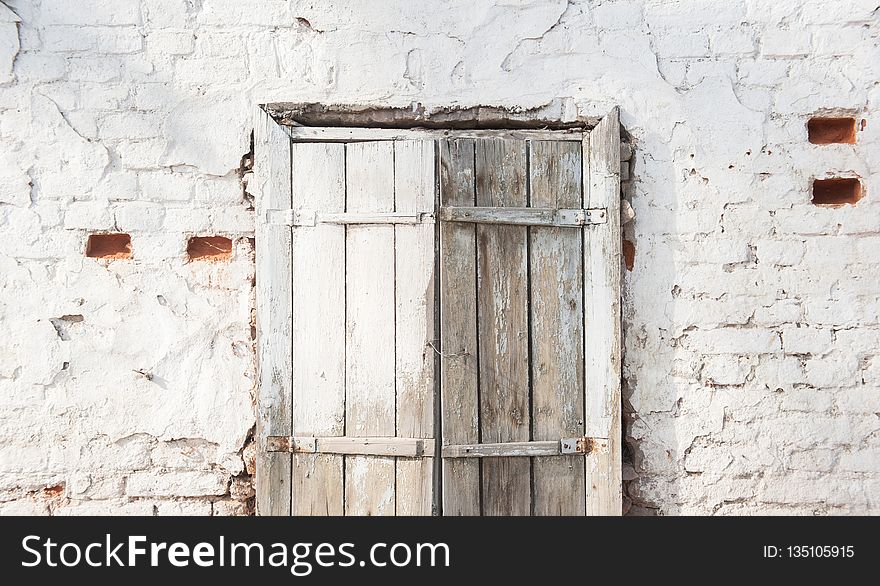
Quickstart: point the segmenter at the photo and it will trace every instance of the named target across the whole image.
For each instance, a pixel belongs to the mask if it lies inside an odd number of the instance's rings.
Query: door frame
[[[598,228],[584,231],[585,275],[599,275],[603,278],[586,280],[585,322],[591,325],[591,352],[585,352],[585,389],[606,388],[605,393],[585,393],[585,436],[608,439],[609,448],[587,459],[586,515],[620,515],[622,506],[621,361],[621,264],[620,191],[621,169],[619,109],[615,107],[591,129],[548,130],[488,129],[456,130],[413,128],[377,128],[290,126],[280,124],[260,105],[254,111],[254,187],[256,215],[257,408],[255,488],[257,515],[290,515],[292,454],[269,450],[269,436],[292,436],[292,381],[291,377],[292,317],[290,302],[292,285],[291,227],[266,221],[267,210],[288,210],[293,208],[291,184],[291,143],[296,142],[339,142],[458,138],[504,138],[584,141],[583,183],[590,188],[584,208],[607,208],[607,222]],[[440,437],[440,426],[435,428],[435,437]]]

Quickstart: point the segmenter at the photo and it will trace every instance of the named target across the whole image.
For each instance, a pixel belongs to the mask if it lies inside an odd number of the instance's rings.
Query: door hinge
[[[596,452],[608,450],[609,442],[607,438],[576,437],[557,440],[513,442],[471,444],[449,445],[442,447],[442,457],[447,458],[492,457],[524,457],[574,455],[586,455]]]
[[[285,225],[295,227],[313,227],[320,224],[425,224],[434,222],[434,214],[430,212],[411,212],[325,213],[307,209],[295,210],[277,210],[271,209],[266,211],[265,223],[273,225]]]
[[[576,209],[493,207],[466,207],[440,206],[439,221],[490,224],[538,226],[569,227],[579,227],[587,225],[605,224],[607,220],[607,212],[606,208]]]

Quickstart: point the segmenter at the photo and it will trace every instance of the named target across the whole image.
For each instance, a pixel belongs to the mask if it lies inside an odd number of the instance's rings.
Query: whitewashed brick
[[[790,455],[788,461],[788,467],[793,470],[798,470],[820,472],[829,472],[834,468],[837,457],[835,451],[819,449],[820,450],[808,450],[795,452]]]
[[[75,202],[69,205],[64,215],[64,228],[69,229],[105,230],[113,228],[113,221],[107,201],[88,201],[86,202]]]
[[[107,172],[95,188],[94,192],[103,197],[107,197],[111,201],[124,201],[133,199],[138,196],[138,192],[137,177],[131,173],[120,171],[115,172]]]
[[[204,58],[182,59],[175,62],[174,77],[178,84],[197,84],[201,83],[222,84],[227,84],[239,82],[247,76],[247,68],[243,58],[239,57],[231,57],[229,58]]]
[[[788,411],[810,413],[825,413],[830,412],[834,402],[834,393],[825,390],[807,389],[795,389],[783,393],[780,406],[781,410]]]
[[[786,326],[781,329],[782,339],[782,344],[784,351],[788,354],[813,354],[820,355],[825,353],[831,349],[832,341],[831,329],[819,329],[810,327],[794,326]]]
[[[617,29],[628,29],[640,25],[642,20],[642,2],[627,0],[599,4],[594,6],[592,12],[593,21],[599,28],[612,30]]]
[[[122,86],[115,86],[103,84],[81,84],[79,102],[80,107],[90,111],[99,110],[114,110],[119,109],[127,97],[129,92],[129,88]]]
[[[45,29],[43,36],[45,49],[54,52],[90,52],[112,54],[124,54],[138,52],[143,46],[143,38],[136,27],[94,27],[72,26],[53,26]]]
[[[67,0],[43,0],[40,5],[40,16],[43,22],[47,24],[91,25],[98,24],[113,25],[140,24],[140,7],[138,2],[115,0],[78,0],[74,3]]]
[[[50,511],[47,503],[27,498],[6,502],[0,502],[0,516],[41,516],[48,515]]]
[[[154,512],[153,504],[145,501],[128,501],[123,499],[93,501],[88,500],[78,501],[72,501],[64,506],[57,508],[53,514],[60,516],[152,516]]]
[[[657,68],[661,77],[669,83],[675,86],[681,85],[684,81],[687,73],[687,60],[679,59],[658,59]]]
[[[785,57],[804,56],[810,54],[811,44],[811,34],[802,30],[794,29],[792,30],[771,30],[765,31],[761,38],[761,48],[763,56],[774,57]]]
[[[247,504],[239,501],[228,499],[214,501],[212,508],[214,516],[238,516],[248,514]]]
[[[99,132],[102,138],[107,139],[144,139],[158,136],[160,131],[160,119],[155,115],[137,112],[122,112],[109,115],[102,118],[99,127]]]
[[[198,16],[200,22],[209,25],[220,25],[228,27],[238,25],[263,25],[290,26],[295,22],[287,1],[282,0],[204,0],[202,8]]]
[[[170,500],[166,501],[155,501],[156,514],[159,516],[210,516],[212,513],[212,506],[210,501],[198,500]]]
[[[162,205],[143,202],[133,202],[120,205],[115,210],[115,220],[117,228],[123,231],[142,231],[159,230],[162,225],[165,214],[165,210]]]
[[[25,53],[17,56],[15,64],[15,73],[19,80],[24,81],[44,83],[62,79],[64,78],[67,68],[64,58],[58,56],[30,53]]]
[[[158,165],[158,161],[162,154],[164,146],[160,140],[152,140],[148,139],[141,141],[123,141],[117,148],[125,168],[131,170],[150,170],[155,169]],[[136,177],[131,176],[136,182]]]
[[[754,317],[754,323],[763,326],[776,326],[781,324],[798,322],[802,321],[803,311],[799,300],[789,299],[775,301],[772,305],[760,307],[755,310]],[[785,342],[783,338],[783,347],[785,346]]]
[[[725,328],[713,330],[696,330],[687,333],[684,338],[684,343],[686,347],[699,350],[708,354],[750,354],[778,352],[781,348],[779,337],[775,332],[754,328]]]
[[[126,485],[126,495],[136,497],[189,497],[222,495],[226,493],[228,488],[228,477],[221,473],[209,471],[179,471],[171,472],[151,471],[149,472],[139,472],[129,476]]]
[[[865,414],[869,415],[880,411],[880,390],[876,387],[852,387],[836,395],[836,406],[838,410],[844,413],[850,413]]]
[[[192,5],[185,0],[143,0],[142,4],[144,9],[146,23],[153,29],[178,28],[182,28],[187,26],[190,13],[190,9]]]
[[[707,246],[705,241],[683,242],[677,246],[682,252],[681,259],[687,262],[708,263],[729,264],[745,262],[751,260],[751,252],[748,242],[742,241],[713,239],[712,246]]]
[[[833,355],[828,358],[814,358],[807,361],[805,367],[807,382],[813,386],[821,388],[848,387],[856,383],[859,370],[858,362],[853,356]]]
[[[719,355],[706,358],[701,373],[701,377],[704,382],[711,385],[736,385],[744,383],[751,370],[750,360],[734,356]]]
[[[697,10],[692,3],[684,1],[672,2],[668,0],[646,0],[644,8],[644,19],[652,28],[659,27],[667,27],[673,30],[696,30],[711,26],[718,26],[724,24],[738,24],[746,19],[746,6],[741,3],[713,3],[711,9],[703,9]]]
[[[158,55],[185,55],[193,52],[195,36],[190,32],[186,31],[176,31],[160,30],[150,32],[146,38],[147,46],[150,51]]]
[[[803,258],[806,248],[803,241],[795,240],[759,240],[757,244],[756,256],[759,263],[766,263],[779,266],[790,266],[797,265]]]
[[[840,469],[848,471],[870,473],[880,472],[880,445],[875,447],[845,452],[840,455],[839,464]]]
[[[832,210],[822,209],[811,206],[795,206],[787,210],[778,210],[775,214],[776,221],[779,231],[786,234],[820,235],[832,234],[836,231],[840,218],[834,214]],[[805,195],[805,199],[809,198]]]
[[[194,178],[187,174],[158,171],[156,172],[143,172],[138,175],[139,186],[145,199],[153,201],[187,201],[191,199],[194,187]]]
[[[224,232],[241,232],[246,233],[253,232],[255,219],[252,211],[247,209],[243,206],[237,207],[226,207],[212,214],[212,219],[211,224],[214,230]]]
[[[731,296],[720,299],[699,298],[695,299],[680,299],[671,304],[669,312],[670,317],[683,328],[691,326],[698,326],[702,329],[709,329],[726,325],[743,325],[747,323],[754,313],[754,308],[748,297]]]
[[[792,390],[794,385],[805,383],[806,379],[801,362],[798,358],[790,356],[772,355],[761,357],[759,365],[755,368],[755,381],[758,385],[771,390],[783,392]]]
[[[833,28],[818,30],[813,35],[813,53],[817,55],[826,56],[833,56],[854,55],[858,54],[860,46],[864,43],[865,37],[865,30],[859,27]]]
[[[96,83],[103,82],[108,82],[118,78],[122,75],[123,63],[121,59],[117,57],[76,57],[68,60],[68,79],[72,80]]]
[[[96,43],[94,36],[79,33],[84,30],[83,27],[61,26],[51,26],[45,28],[42,32],[43,44],[43,48],[48,51],[59,52],[72,52],[94,50]]]
[[[207,232],[211,225],[211,215],[209,210],[205,209],[195,209],[189,208],[167,208],[163,226],[165,230],[184,233],[190,233]]]
[[[839,299],[823,299],[819,297],[810,299],[804,302],[806,322],[822,326],[833,326],[850,327],[858,323],[863,315],[860,301],[852,296]]]
[[[709,40],[707,35],[703,34],[671,34],[660,37],[655,43],[660,56],[668,58],[695,57],[705,57],[709,52]]]
[[[785,61],[762,59],[751,59],[742,61],[738,65],[739,78],[741,82],[753,85],[770,86],[780,83],[787,78],[790,64]]]
[[[750,54],[754,52],[756,44],[753,31],[748,29],[728,29],[712,34],[710,43],[712,52],[717,55],[727,55]]]

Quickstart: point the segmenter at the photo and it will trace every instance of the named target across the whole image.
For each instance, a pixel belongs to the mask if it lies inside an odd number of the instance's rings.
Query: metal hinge
[[[524,457],[570,455],[585,455],[608,449],[609,443],[607,438],[575,437],[577,438],[564,438],[560,440],[490,443],[450,445],[442,447],[442,456],[448,458],[489,457]]]
[[[579,227],[587,225],[605,224],[607,220],[607,212],[606,208],[576,209],[493,207],[464,207],[442,206],[439,212],[440,221],[491,224],[567,227]]]
[[[325,213],[307,209],[293,210],[277,210],[271,209],[266,211],[266,223],[276,225],[286,225],[294,227],[313,227],[319,224],[421,224],[434,222],[434,214],[429,212],[383,212],[361,213]]]

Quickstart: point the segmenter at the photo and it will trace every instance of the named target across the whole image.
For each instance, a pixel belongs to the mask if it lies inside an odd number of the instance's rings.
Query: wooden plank
[[[342,226],[318,225],[292,230],[293,286],[293,428],[297,435],[342,435],[344,431],[345,378],[345,230]],[[326,143],[316,144],[299,143],[292,146],[292,164],[293,206],[310,208],[321,213],[339,213],[345,210],[345,162],[343,145]],[[293,515],[341,515],[343,510],[342,457],[305,454],[294,454],[292,511]]]
[[[532,394],[533,439],[546,440],[583,434],[584,387],[583,382],[583,309],[582,232],[554,227],[535,227],[530,230],[530,242],[532,373]],[[565,142],[535,141],[530,144],[530,202],[532,206],[569,208],[582,206],[582,145]],[[584,461],[567,457],[553,457],[533,460],[533,511],[535,515],[583,515],[585,506]]]
[[[478,394],[478,360],[476,300],[476,252],[475,225],[445,223],[440,226],[440,285],[441,338],[441,414],[443,442],[456,444],[479,443]],[[441,140],[440,147],[441,176],[440,181],[441,205],[471,206],[475,204],[474,181],[474,161],[475,147],[473,139]],[[480,493],[480,462],[472,460],[443,460],[442,465],[442,514],[447,515],[479,515],[481,510]]]
[[[579,227],[590,224],[605,223],[605,209],[557,208],[538,207],[534,208],[515,208],[478,207],[472,208],[462,207],[442,206],[439,212],[439,220],[444,221],[450,221],[491,224],[534,226]],[[580,150],[581,144],[565,143],[557,144],[569,145],[574,149]]]
[[[608,215],[607,224],[584,228],[585,306],[585,435],[609,438],[611,448],[608,452],[595,454],[586,460],[586,513],[592,515],[620,515],[622,504],[621,449],[621,406],[620,402],[621,362],[620,298],[621,286],[620,175],[619,111],[615,107],[595,128],[583,146],[585,171],[589,178],[589,189],[585,199],[588,207],[606,207]]]
[[[353,436],[395,436],[395,301],[394,228],[390,225],[354,225],[346,227],[346,415],[345,434]],[[393,143],[365,142],[346,145],[347,212],[393,212]],[[393,515],[395,511],[395,464],[393,458],[358,456],[345,456],[345,514],[350,515]]]
[[[359,437],[324,437],[315,439],[316,452],[356,455],[395,456],[414,458],[420,458],[433,453],[433,438],[377,437],[373,438]],[[430,506],[427,512],[430,513]]]
[[[549,456],[560,456],[561,452],[560,440],[554,441],[534,441],[453,445],[445,446],[442,451],[442,456],[446,458],[497,457],[526,457]]]
[[[495,225],[477,225],[479,377],[481,442],[529,441],[530,437],[527,257],[527,227]],[[476,178],[476,202],[478,206],[523,207],[527,204],[526,181],[526,143],[518,140],[484,139],[476,142],[475,164]],[[531,503],[530,488],[530,462],[528,458],[487,458],[482,461],[483,515],[529,515]]]
[[[396,381],[396,427],[398,437],[434,437],[434,402],[435,386],[433,345],[436,331],[434,320],[435,232],[433,224],[395,225],[395,227]],[[433,215],[435,200],[435,143],[429,140],[394,142],[394,175],[395,213],[419,216]],[[412,459],[398,458],[396,462],[396,515],[431,515],[434,507],[434,462],[432,457]],[[416,457],[424,452],[408,454]]]
[[[257,513],[263,515],[290,515],[291,458],[289,454],[267,452],[266,438],[271,435],[291,435],[291,305],[291,228],[258,223],[256,231],[256,251],[258,354],[259,378],[257,420],[256,503]],[[258,191],[256,199],[257,217],[263,217],[266,209],[291,207],[291,144],[288,135],[259,107],[255,113],[255,165]]]
[[[426,129],[396,129],[340,127],[284,126],[294,142],[303,141],[311,142],[320,141],[343,142],[371,141],[424,140],[449,139],[486,139],[493,138],[515,140],[556,140],[580,142],[587,133],[582,130],[569,130],[487,129],[462,130]]]
[[[306,210],[269,210],[268,214],[270,223],[282,223],[293,226],[314,226],[320,224],[414,224],[433,223],[434,219],[432,211],[415,213],[411,212],[361,213],[339,213],[335,214],[319,213],[312,209]],[[330,144],[328,143],[304,143],[308,144]]]

